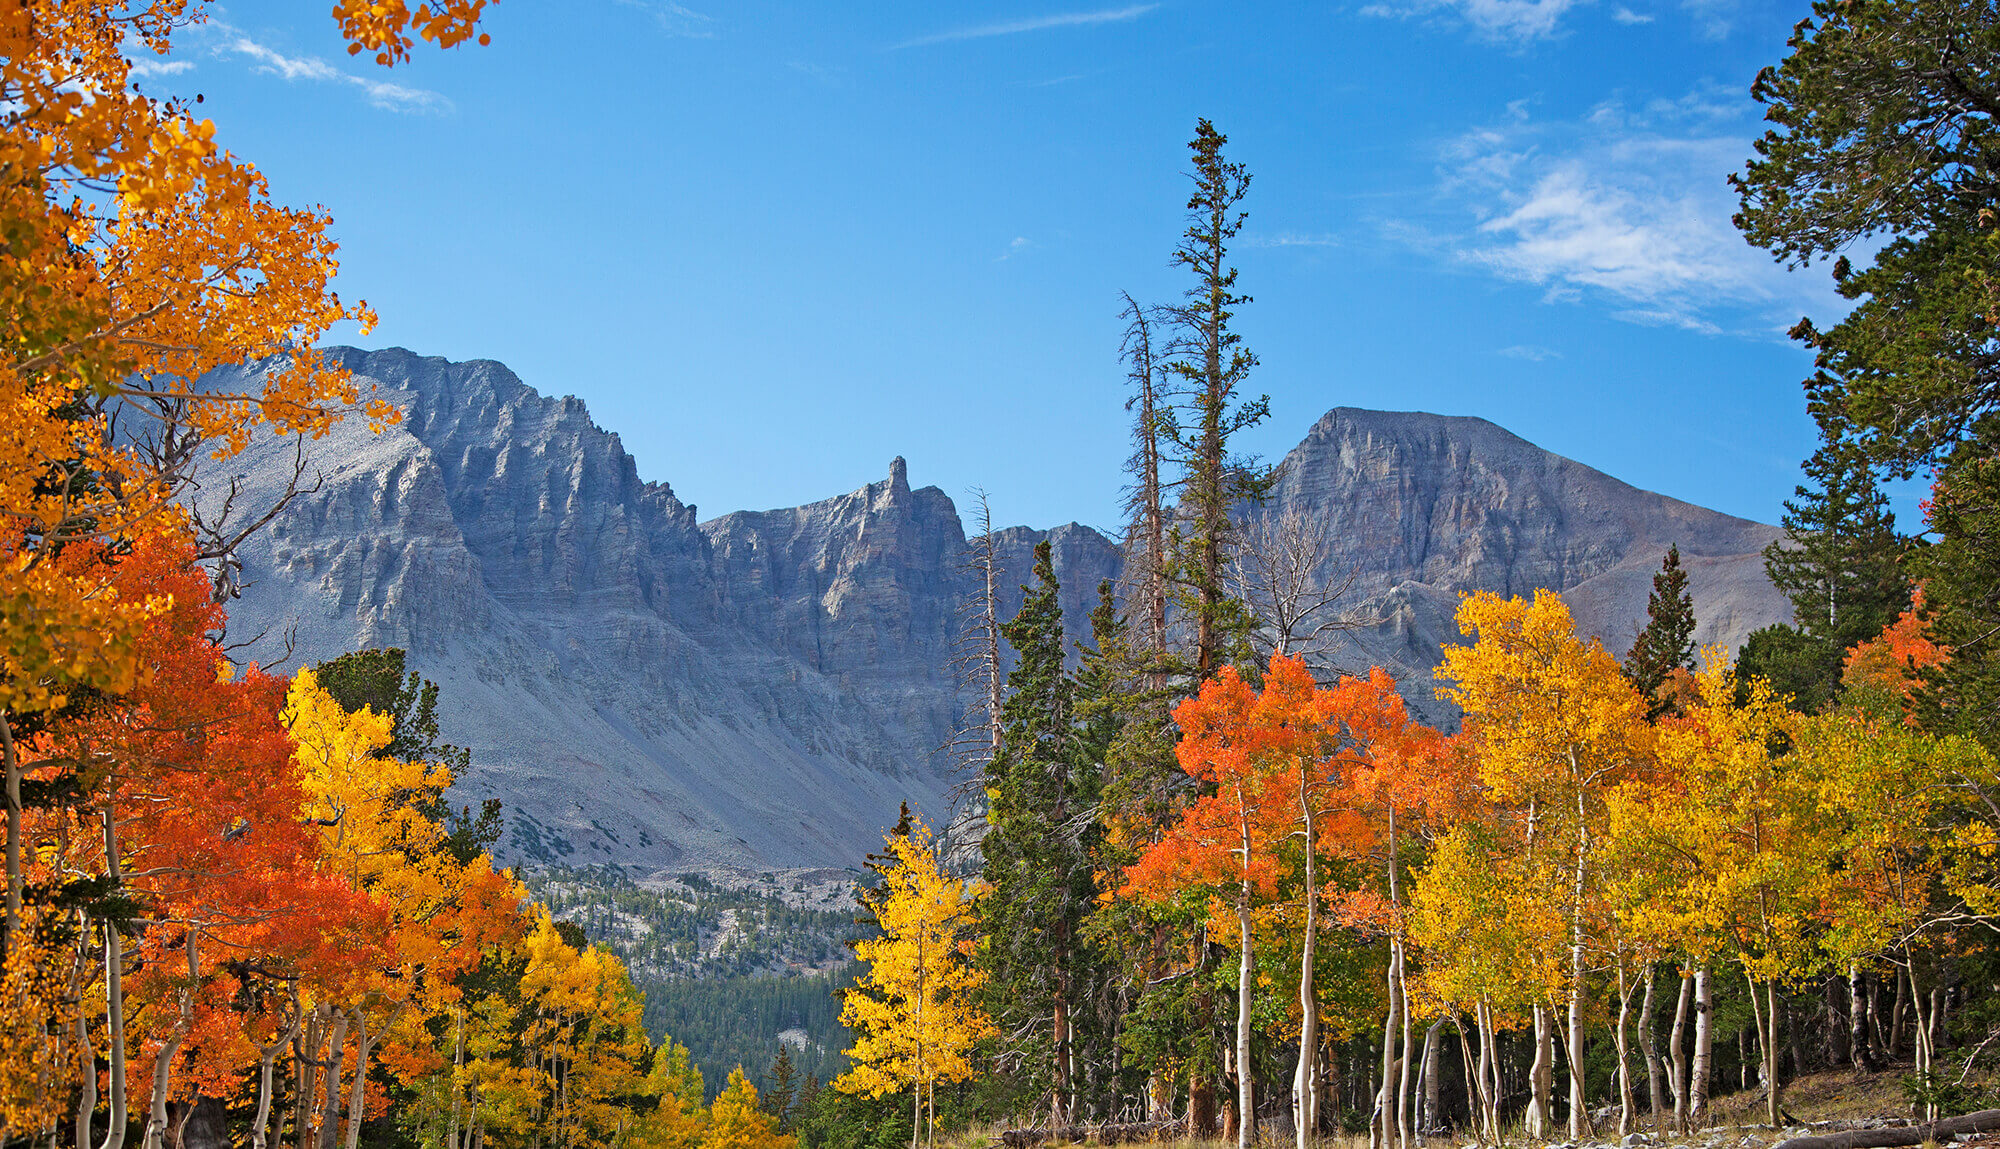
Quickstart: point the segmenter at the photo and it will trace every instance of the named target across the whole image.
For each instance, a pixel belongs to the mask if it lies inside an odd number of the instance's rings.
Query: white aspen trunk
[[[123,955],[121,934],[116,925],[107,919],[105,923],[105,945],[104,952],[107,1013],[108,1096],[109,1116],[106,1134],[100,1149],[123,1149],[129,1117],[128,1105],[127,1056],[125,1033],[125,1002],[122,980]],[[115,889],[120,879],[120,867],[113,815],[108,802],[102,814],[106,842],[107,872]]]
[[[1501,1096],[1500,1068],[1491,1001],[1483,1001],[1479,1005],[1480,1054],[1479,1067],[1485,1109],[1483,1116],[1488,1143],[1498,1144],[1500,1140],[1499,1115]]]
[[[1249,1149],[1255,1124],[1254,1089],[1251,1054],[1253,996],[1255,975],[1250,899],[1252,887],[1246,878],[1240,888],[1237,912],[1241,949],[1239,968],[1238,1014],[1236,1028],[1236,1050],[1238,1089],[1237,1149]],[[1246,861],[1248,845],[1246,835],[1245,850]]]
[[[1546,1139],[1552,1127],[1553,1047],[1552,1023],[1547,1006],[1538,1002],[1532,1008],[1534,1054],[1529,1073],[1530,1095],[1524,1118],[1525,1131],[1530,1138],[1538,1140]]]
[[[1371,1122],[1371,1149],[1387,1145],[1394,1122],[1391,1112],[1397,1061],[1396,1041],[1403,998],[1400,993],[1402,952],[1399,932],[1392,932],[1387,985],[1388,1008],[1384,1026],[1381,1081],[1377,1092],[1375,1114]],[[1397,824],[1395,807],[1392,801],[1387,808],[1387,876],[1392,908],[1399,905],[1399,891],[1397,861]]]
[[[1766,998],[1764,1045],[1769,1123],[1776,1129],[1783,1126],[1777,1037],[1779,1020],[1778,1005],[1775,994],[1775,980],[1766,984],[1765,990]]]
[[[1619,1131],[1621,1137],[1630,1133],[1636,1107],[1630,1071],[1628,1034],[1632,989],[1628,979],[1622,952],[1617,961],[1617,979],[1619,998],[1619,1008],[1616,1031],[1615,1050],[1617,1060],[1616,1079],[1620,1098]]]
[[[1485,1105],[1483,1077],[1476,1073],[1475,1061],[1463,1020],[1454,1016],[1454,1028],[1458,1034],[1463,1070],[1465,1099],[1468,1116],[1468,1124],[1472,1127],[1476,1141],[1483,1145],[1486,1140],[1483,1120]]]
[[[1305,760],[1301,758],[1301,803],[1305,830],[1303,935],[1299,992],[1301,1015],[1300,1052],[1294,1080],[1294,1117],[1297,1149],[1308,1149],[1316,1138],[1318,1126],[1319,1011],[1315,986],[1317,914],[1316,829],[1314,808],[1306,781]]]
[[[1691,1102],[1689,1094],[1689,1071],[1685,1038],[1692,987],[1692,977],[1683,969],[1679,977],[1679,988],[1675,1016],[1670,1036],[1670,1048],[1672,1072],[1671,1084],[1674,1104],[1674,1124],[1676,1132],[1685,1133],[1689,1129]]]
[[[1648,1098],[1654,1131],[1660,1132],[1664,1130],[1665,1092],[1662,1080],[1662,1065],[1654,1030],[1654,1019],[1657,963],[1647,962],[1645,968],[1642,998],[1638,1022],[1641,1053],[1646,1069]]]
[[[1570,1079],[1568,1128],[1571,1139],[1581,1141],[1590,1131],[1584,1061],[1584,1022],[1587,964],[1584,906],[1587,862],[1589,847],[1583,790],[1577,790],[1577,843],[1572,885],[1571,924],[1571,964],[1567,1006],[1566,1049]],[[1573,749],[1570,756],[1572,772],[1578,771]]]
[[[1713,998],[1711,973],[1704,963],[1696,969],[1694,977],[1694,997],[1695,1019],[1694,1046],[1689,1083],[1690,1121],[1705,1127],[1707,1123],[1713,1059]]]
[[[190,922],[184,942],[188,968],[189,985],[180,994],[180,1014],[157,1054],[153,1070],[147,1123],[143,1141],[144,1149],[163,1149],[167,1120],[166,1104],[170,1092],[172,1062],[192,1026],[194,987],[199,970],[196,934]]]
[[[1444,1020],[1432,1021],[1426,1031],[1421,1059],[1420,1085],[1418,1094],[1421,1104],[1417,1114],[1414,1133],[1421,1140],[1427,1133],[1441,1129],[1439,1117],[1441,1102],[1438,1043]]]
[[[1398,1146],[1407,1146],[1410,1141],[1411,1076],[1413,1069],[1413,1030],[1407,979],[1407,953],[1397,961],[1402,1020],[1398,1077],[1396,1095],[1396,1119]]]
[[[316,1131],[319,1149],[333,1149],[337,1141],[341,1106],[340,1089],[348,1018],[345,1011],[336,1011],[333,1015],[332,1028],[329,1034],[322,1107]]]
[[[74,1021],[76,1051],[79,1073],[79,1096],[75,1118],[75,1149],[92,1149],[93,1133],[92,1124],[97,1101],[97,1076],[94,1050],[90,1043],[87,1019],[80,1014]]]
[[[260,1047],[258,1102],[252,1128],[252,1149],[266,1149],[268,1123],[273,1100],[275,1062],[281,1053],[289,1048],[299,1031],[301,1021],[296,987],[293,983],[291,1017],[285,1031],[270,1046]]]
[[[345,1135],[346,1149],[357,1149],[362,1123],[365,1115],[366,1083],[370,1054],[395,1018],[393,1012],[370,1039],[365,1013],[358,1005],[353,1011],[356,1048],[352,1085],[348,1102]]]

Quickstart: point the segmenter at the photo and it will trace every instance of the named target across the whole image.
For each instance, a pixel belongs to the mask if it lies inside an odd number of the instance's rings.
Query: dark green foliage
[[[1899,562],[1905,548],[1873,469],[1861,449],[1849,442],[1831,439],[1803,465],[1808,483],[1798,486],[1781,520],[1787,537],[1771,544],[1764,553],[1767,576],[1793,603],[1795,627],[1844,651],[1850,646],[1874,638],[1910,605],[1910,588]]]
[[[1909,573],[1926,584],[1926,620],[1935,638],[1962,645],[1945,666],[1927,674],[1917,713],[1932,729],[1973,731],[1993,744],[1990,721],[2000,667],[1994,652],[1993,572],[2000,567],[1994,508],[2000,496],[1990,470],[2000,438],[1992,427],[2000,407],[2000,110],[2000,12],[1990,0],[1819,0],[1791,37],[1787,59],[1761,74],[1754,89],[1774,126],[1757,145],[1759,155],[1735,181],[1743,200],[1738,222],[1750,240],[1793,264],[1831,257],[1838,290],[1858,306],[1825,331],[1803,320],[1793,334],[1815,350],[1815,374],[1806,382],[1808,405],[1829,441],[1857,451],[1887,475],[1904,478],[1932,469],[1938,479],[1929,521],[1935,546],[1911,556]],[[1841,252],[1876,234],[1890,237],[1869,266],[1856,270]]]
[[[1812,714],[1823,710],[1836,698],[1842,667],[1843,651],[1830,643],[1815,638],[1789,625],[1772,625],[1751,633],[1739,653],[1736,670],[1741,685],[1756,677],[1767,680],[1778,694],[1790,697],[1793,708]]]
[[[1238,209],[1251,179],[1243,165],[1225,160],[1222,149],[1228,139],[1203,117],[1191,142],[1194,188],[1187,203],[1188,225],[1171,261],[1194,277],[1180,304],[1164,309],[1173,330],[1164,369],[1176,384],[1175,402],[1162,426],[1180,471],[1181,512],[1170,529],[1166,578],[1179,590],[1177,606],[1194,631],[1192,668],[1198,678],[1246,655],[1252,622],[1242,604],[1228,594],[1223,579],[1237,531],[1231,511],[1244,499],[1261,499],[1269,491],[1271,472],[1229,452],[1230,437],[1262,421],[1269,413],[1268,395],[1245,401],[1237,395],[1258,361],[1229,325],[1238,308],[1252,300],[1237,290],[1237,269],[1229,265],[1228,247],[1248,215]]]
[[[1671,547],[1653,581],[1646,626],[1637,637],[1622,668],[1641,694],[1652,701],[1652,712],[1656,717],[1665,707],[1656,697],[1671,671],[1692,668],[1695,645],[1693,636],[1696,624],[1686,570],[1682,567],[1677,545]]]
[[[1800,710],[1818,713],[1838,696],[1845,652],[1852,646],[1878,636],[1910,604],[1910,587],[1900,561],[1908,546],[1895,530],[1894,519],[1865,453],[1853,442],[1830,438],[1803,467],[1809,483],[1799,486],[1781,521],[1787,534],[1764,551],[1767,576],[1793,603],[1795,624],[1769,627],[1752,634],[1739,656],[1738,672],[1741,679],[1765,677]]]
[[[1013,1050],[1036,1087],[1049,1089],[1061,1108],[1077,1090],[1078,1030],[1095,961],[1079,935],[1096,893],[1091,855],[1099,832],[1095,811],[1102,765],[1088,756],[1089,743],[1075,725],[1076,684],[1065,671],[1065,643],[1050,545],[1045,539],[1034,548],[1033,586],[1024,586],[1024,604],[1001,632],[1017,654],[1001,712],[1002,741],[986,777],[988,829],[981,842],[983,874],[992,891],[980,903],[985,944],[979,953],[989,975],[988,1008],[1003,1032],[1021,1035]]]
[[[656,1042],[667,1034],[688,1048],[691,1061],[700,1068],[710,1101],[723,1087],[731,1070],[743,1066],[749,1073],[768,1063],[776,1034],[791,1028],[805,1031],[809,1044],[790,1056],[795,1069],[828,1081],[848,1068],[844,1053],[852,1038],[838,1022],[841,992],[853,983],[855,970],[851,967],[837,973],[796,976],[737,976],[698,979],[636,980],[645,995],[644,1025]]]
[[[525,877],[532,893],[566,926],[619,955],[646,999],[643,1020],[656,1041],[664,1032],[687,1047],[712,1098],[726,1083],[729,1071],[740,1066],[753,1075],[769,1063],[778,1032],[796,1027],[807,1034],[807,1048],[789,1053],[795,1074],[811,1073],[826,1081],[844,1070],[849,1034],[838,1022],[840,989],[853,981],[844,946],[857,927],[843,900],[828,901],[823,909],[801,908],[768,891],[728,889],[700,873],[681,874],[665,887],[639,884],[615,867],[580,869],[546,865]],[[718,946],[703,948],[726,913],[737,929]]]
[[[1964,733],[2000,751],[2000,732],[1996,732],[1993,716],[2000,713],[2000,417],[1989,417],[1982,425],[1980,437],[1965,444],[1934,489],[1930,516],[1937,542],[1912,556],[1913,574],[1924,582],[1926,620],[1933,638],[1953,649],[1946,665],[1926,671],[1915,699],[1918,719],[1934,731]]]
[[[759,1089],[759,1108],[776,1119],[781,1130],[790,1130],[791,1114],[799,1089],[798,1075],[787,1043],[780,1041],[775,1055],[768,1070],[762,1077]]]
[[[402,649],[388,648],[352,652],[313,667],[321,687],[351,714],[365,708],[392,718],[391,742],[379,752],[383,757],[440,762],[461,773],[469,761],[469,751],[438,743],[437,686],[412,670],[405,675],[406,655]]]

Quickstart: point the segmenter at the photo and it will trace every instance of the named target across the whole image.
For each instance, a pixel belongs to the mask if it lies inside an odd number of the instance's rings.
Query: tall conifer
[[[1693,669],[1695,617],[1687,576],[1676,546],[1671,546],[1659,572],[1654,577],[1646,627],[1639,633],[1623,666],[1625,674],[1649,701],[1650,711],[1655,717],[1666,708],[1657,695],[1673,669]]]

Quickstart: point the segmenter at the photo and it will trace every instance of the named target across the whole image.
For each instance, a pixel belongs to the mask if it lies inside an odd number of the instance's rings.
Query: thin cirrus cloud
[[[452,102],[440,93],[349,74],[317,58],[288,56],[240,34],[229,34],[216,46],[216,54],[240,56],[252,60],[256,71],[277,76],[287,81],[331,82],[353,86],[361,90],[374,106],[390,111],[443,113],[453,110]]]
[[[1539,123],[1517,104],[1505,120],[1466,133],[1443,148],[1440,195],[1448,210],[1473,223],[1444,226],[1398,221],[1384,233],[1466,268],[1542,289],[1544,301],[1595,306],[1624,321],[1767,338],[1807,312],[1842,308],[1822,274],[1788,272],[1745,242],[1730,220],[1737,203],[1725,179],[1751,152],[1741,109],[1703,88],[1677,100],[1653,100],[1632,110],[1609,100],[1578,121]]]
[[[615,0],[621,6],[638,9],[649,13],[660,28],[670,36],[692,39],[713,39],[716,35],[714,18],[669,0]]]
[[[1360,14],[1367,16],[1393,18],[1440,16],[1461,20],[1486,38],[1499,41],[1522,42],[1550,37],[1557,33],[1563,17],[1580,0],[1384,0],[1361,7]]]
[[[958,28],[917,37],[891,46],[893,50],[898,50],[979,39],[1014,35],[1061,28],[1083,27],[1130,21],[1150,13],[1158,7],[1158,3],[1145,3],[1115,8],[1055,14]]]

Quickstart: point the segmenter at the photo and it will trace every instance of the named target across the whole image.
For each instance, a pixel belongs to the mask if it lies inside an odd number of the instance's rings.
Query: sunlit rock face
[[[595,426],[579,399],[544,397],[498,363],[337,349],[340,360],[405,410],[405,419],[377,436],[353,419],[307,448],[317,482],[247,544],[243,598],[232,606],[231,636],[268,661],[292,644],[291,667],[372,645],[406,647],[413,667],[443,687],[445,739],[474,749],[459,800],[500,797],[509,815],[504,860],[809,867],[857,865],[904,803],[941,816],[959,782],[943,749],[965,708],[951,665],[974,581],[954,500],[935,487],[913,487],[901,458],[879,483],[802,507],[728,514],[704,522],[663,483],[643,483],[616,435]],[[1429,676],[1459,593],[1476,587],[1523,594],[1542,584],[1565,591],[1584,626],[1622,653],[1666,546],[1678,543],[1691,571],[1702,640],[1735,644],[1754,627],[1787,617],[1785,603],[1763,581],[1757,553],[1776,530],[1639,491],[1476,420],[1338,409],[1294,451],[1265,515],[1308,513],[1328,525],[1327,579],[1354,574],[1354,600],[1374,621],[1328,652],[1334,664],[1358,670],[1376,662],[1399,674],[1412,701],[1443,722]],[[1051,539],[1067,621],[1081,637],[1100,582],[1119,575],[1119,548],[1094,530],[1073,523],[1045,532],[1016,527],[999,531],[1004,614],[1017,606],[1036,540]],[[272,498],[292,472],[292,444],[266,441],[202,478],[211,492],[238,476],[245,506]]]
[[[1779,530],[1635,488],[1580,463],[1549,453],[1483,419],[1337,408],[1325,414],[1287,458],[1272,498],[1254,513],[1269,518],[1290,514],[1323,523],[1328,544],[1320,578],[1335,583],[1354,577],[1353,598],[1375,624],[1346,634],[1328,654],[1334,663],[1353,670],[1377,663],[1397,674],[1407,698],[1435,721],[1452,721],[1451,713],[1431,695],[1439,642],[1458,640],[1452,617],[1460,595],[1476,589],[1525,596],[1542,587],[1561,591],[1582,629],[1621,657],[1644,622],[1652,581],[1669,547],[1678,545],[1696,609],[1698,642],[1736,648],[1753,629],[1791,619],[1789,603],[1764,579],[1761,552]]]

